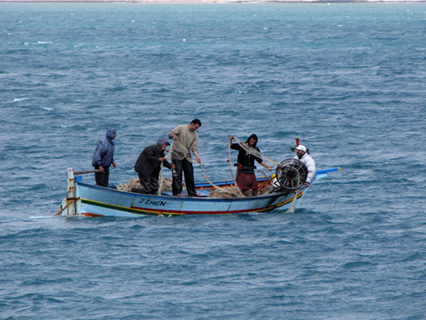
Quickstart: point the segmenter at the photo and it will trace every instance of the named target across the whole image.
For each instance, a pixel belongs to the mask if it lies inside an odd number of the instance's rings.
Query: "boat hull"
[[[216,198],[164,196],[142,195],[131,193],[80,183],[76,183],[76,193],[77,197],[75,207],[77,215],[96,216],[137,217],[141,215],[176,215],[199,214],[229,214],[267,211],[282,207],[290,207],[295,194],[281,193],[254,197],[217,199]],[[302,197],[304,193],[298,194],[298,200]]]
[[[298,207],[304,195],[309,188],[305,186],[301,187],[295,200],[296,193],[289,191],[274,192],[270,194],[251,197],[216,198],[202,197],[180,197],[165,193],[161,195],[148,195],[124,191],[87,184],[82,182],[81,176],[74,177],[74,172],[71,168],[67,170],[68,183],[67,197],[63,201],[56,215],[70,216],[75,215],[98,217],[102,216],[121,217],[139,217],[143,215],[182,215],[211,214],[218,215],[268,211],[278,209],[291,211]],[[328,172],[340,170],[340,167],[319,171],[311,184],[315,181],[326,176]],[[195,187],[206,196],[209,192],[210,185],[199,185]],[[233,182],[224,182],[216,184],[223,187],[230,186]]]

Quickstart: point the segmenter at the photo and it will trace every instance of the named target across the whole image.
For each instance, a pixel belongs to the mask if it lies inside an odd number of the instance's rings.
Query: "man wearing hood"
[[[166,147],[171,144],[164,138],[159,138],[157,144],[146,147],[141,153],[135,164],[134,169],[139,175],[139,181],[144,191],[148,194],[157,194],[159,186],[158,181],[158,177],[160,172],[161,166],[161,162],[166,167],[170,169],[175,168],[174,164],[171,165],[165,158],[165,151]]]
[[[108,128],[106,135],[106,137],[99,141],[94,153],[92,161],[92,166],[94,166],[96,170],[100,171],[95,173],[95,180],[97,185],[105,187],[108,187],[109,175],[109,168],[112,164],[114,168],[118,167],[114,160],[114,154],[115,144],[113,140],[116,138],[117,132],[116,128]]]
[[[252,196],[256,196],[258,187],[257,179],[253,170],[257,168],[254,164],[255,160],[260,164],[268,169],[269,171],[273,169],[273,167],[268,165],[260,158],[246,152],[238,143],[235,143],[230,146],[232,150],[238,150],[239,152],[236,167],[237,165],[237,176],[236,181],[238,186],[242,191],[242,193],[247,197],[247,191],[251,189],[252,191]],[[260,151],[257,146],[258,138],[256,134],[252,134],[247,140],[245,144],[250,147],[253,148],[260,153]],[[232,135],[230,138],[230,144],[234,138]]]

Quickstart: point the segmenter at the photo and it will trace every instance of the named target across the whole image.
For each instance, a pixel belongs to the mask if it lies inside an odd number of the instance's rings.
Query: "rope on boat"
[[[245,143],[236,137],[233,138],[237,141],[236,142],[246,151],[247,154],[255,155],[254,156],[262,159],[274,164],[279,165],[280,163],[273,160],[261,153],[255,149],[249,146]]]
[[[64,210],[68,208],[67,207],[73,202],[70,200],[66,201],[68,202],[64,208],[62,208],[62,204],[58,211],[55,215],[56,216],[57,216],[61,215]]]
[[[225,197],[226,194],[233,196],[240,197],[244,197],[244,196],[237,184],[232,168],[231,156],[231,141],[229,141],[228,155],[230,167],[231,175],[234,183],[234,187],[219,187],[212,182],[208,177],[201,163],[199,163],[201,169],[203,173],[204,177],[212,187],[216,189],[213,194],[213,197]],[[165,157],[166,159],[171,160],[175,159],[180,160],[186,159],[193,163],[198,163],[196,160],[187,155],[191,154],[188,149],[179,142],[180,141],[175,140],[171,145],[170,151]],[[262,159],[266,159],[267,161],[278,165],[279,163],[267,157],[259,152],[255,149],[246,145],[245,143],[238,139],[239,138],[233,137],[237,142],[246,152]],[[161,195],[161,192],[163,184],[163,168],[164,166],[162,161],[160,172],[160,184],[158,190],[158,195]]]
[[[229,143],[228,154],[228,156],[230,168],[232,179],[233,179],[235,188],[238,190],[238,195],[240,196],[244,196],[241,190],[237,185],[236,178],[235,180],[232,168],[231,153],[231,147],[232,143],[230,139]]]
[[[166,156],[165,158],[171,160],[175,159],[176,160],[181,160],[185,159],[191,162],[192,163],[198,163],[197,161],[189,156],[190,152],[186,149],[187,148],[178,141],[176,139],[171,145],[170,151]],[[216,189],[220,189],[220,188],[210,181],[201,163],[199,163],[200,166],[204,175],[204,177],[209,183],[212,186]],[[158,190],[158,194],[161,195],[161,191],[163,183],[163,161],[161,164],[160,176],[161,176],[159,189]]]
[[[159,195],[161,195],[161,191],[163,184],[163,162],[161,162],[160,169],[161,167],[160,172],[160,183],[157,193]]]

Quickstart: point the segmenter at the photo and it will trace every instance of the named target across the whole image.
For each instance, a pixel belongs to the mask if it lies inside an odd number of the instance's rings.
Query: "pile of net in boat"
[[[142,187],[139,181],[139,179],[130,178],[128,183],[126,183],[120,184],[116,186],[118,190],[128,192],[132,192],[132,189],[142,189]],[[172,179],[170,178],[165,177],[163,180],[161,191],[172,191]],[[186,189],[184,182],[183,184],[183,188]]]
[[[238,188],[233,187],[222,187],[217,189],[213,188],[213,190],[209,193],[207,197],[212,198],[227,198],[240,197],[243,195],[239,195]],[[119,191],[131,192],[135,189],[142,189],[138,179],[130,178],[128,183],[120,184],[116,186]],[[258,190],[258,194],[261,195],[269,194],[275,191],[275,187],[272,185],[267,185],[263,186],[261,184]],[[162,184],[161,192],[168,191],[172,191],[172,179],[165,177]],[[183,182],[183,190],[186,190],[185,182]]]
[[[235,187],[236,186],[232,186],[230,187],[223,187],[216,189],[215,189],[209,193],[208,197],[211,198],[226,198],[245,197],[242,193],[240,189]],[[260,185],[258,189],[257,195],[266,195],[272,193],[276,191],[276,189],[273,185],[269,184],[263,185],[265,186]]]

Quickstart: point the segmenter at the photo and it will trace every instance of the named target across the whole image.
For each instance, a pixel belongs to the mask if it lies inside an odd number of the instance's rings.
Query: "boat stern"
[[[62,202],[59,209],[55,215],[56,216],[62,215],[63,216],[77,215],[77,203],[76,192],[75,181],[74,170],[72,169],[67,169],[67,196]]]

